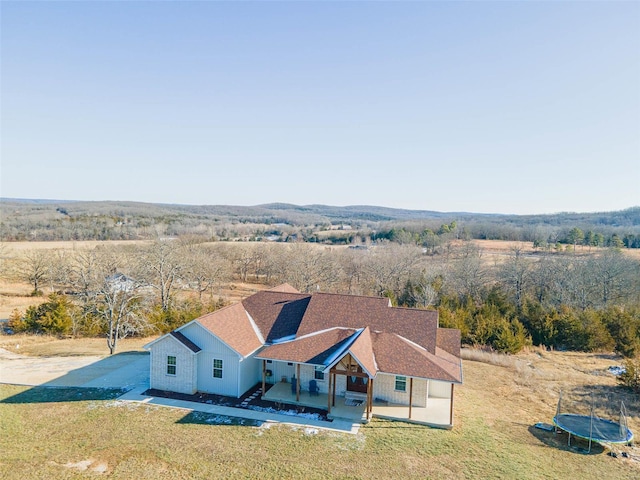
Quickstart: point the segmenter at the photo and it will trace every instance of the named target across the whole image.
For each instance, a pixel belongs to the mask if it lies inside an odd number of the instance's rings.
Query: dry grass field
[[[0,385],[0,479],[51,479],[97,477],[130,479],[255,478],[267,479],[284,478],[478,478],[531,479],[584,478],[615,479],[640,477],[640,447],[622,447],[630,457],[611,457],[598,445],[586,454],[584,442],[568,448],[566,435],[534,429],[534,423],[552,421],[560,388],[569,394],[589,391],[627,399],[632,431],[640,432],[638,402],[621,392],[606,369],[620,360],[606,355],[553,352],[533,350],[516,356],[503,356],[474,351],[465,351],[463,386],[456,388],[455,428],[449,432],[398,422],[374,420],[355,436],[287,426],[245,425],[230,418],[117,401],[115,393],[106,389],[98,401],[94,391],[89,401],[77,389],[47,389]],[[24,346],[19,351],[33,355],[94,354],[93,340],[30,339],[23,337],[0,337],[0,348],[9,348],[17,338]],[[131,340],[124,348],[135,350],[149,339]]]
[[[0,335],[0,348],[19,354],[37,357],[108,355],[108,351],[105,338],[88,338],[76,339],[72,338],[60,339],[54,336],[44,335],[16,334],[14,335]],[[144,351],[142,347],[156,337],[134,337],[124,339],[119,341],[117,353],[134,352]]]
[[[101,245],[106,245],[110,246],[119,245],[143,245],[151,242],[147,240],[116,240],[108,241],[87,240],[83,241],[59,241],[9,242],[5,242],[4,245],[10,252],[21,252],[29,250],[64,250],[87,249],[91,249]]]

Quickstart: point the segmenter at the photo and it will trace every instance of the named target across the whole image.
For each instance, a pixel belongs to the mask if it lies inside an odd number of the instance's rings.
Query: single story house
[[[263,398],[302,405],[319,406],[335,414],[342,405],[361,407],[362,418],[367,420],[373,415],[396,418],[450,428],[453,423],[454,385],[462,383],[459,330],[439,328],[437,311],[392,307],[387,298],[323,293],[304,294],[286,284],[251,295],[238,303],[200,317],[157,339],[145,346],[150,352],[150,386],[154,389],[191,394],[202,392],[238,397],[260,384]],[[440,409],[439,419],[428,419],[435,409]]]

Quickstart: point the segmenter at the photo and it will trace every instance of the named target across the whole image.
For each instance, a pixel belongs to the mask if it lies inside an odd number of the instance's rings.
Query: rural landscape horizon
[[[14,198],[0,197],[0,202],[37,203],[47,203],[51,204],[62,203],[108,203],[141,204],[192,207],[268,207],[277,206],[299,208],[320,207],[353,208],[357,207],[390,209],[388,210],[423,212],[446,214],[470,214],[493,215],[510,215],[502,211],[484,212],[471,210],[450,211],[452,210],[439,211],[421,208],[403,208],[391,207],[381,204],[369,204],[335,205],[323,203],[315,204],[296,204],[292,203],[275,201],[262,203],[253,205],[227,204],[213,204],[203,203],[199,204],[191,203],[153,202],[137,201],[125,199],[105,199],[93,200],[63,199],[19,197]],[[640,205],[629,205],[618,210],[564,210],[561,208],[556,211],[548,212],[538,212],[534,211],[527,213],[511,214],[515,216],[542,215],[567,214],[578,213],[610,213],[616,211],[630,210]]]
[[[328,479],[640,479],[640,146],[640,1],[348,1],[138,1],[0,1],[0,479],[9,480],[101,478],[118,480]]]

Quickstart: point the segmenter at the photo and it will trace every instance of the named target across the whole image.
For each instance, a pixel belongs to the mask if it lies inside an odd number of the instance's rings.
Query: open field
[[[15,334],[17,335],[0,335],[0,347],[11,352],[36,357],[81,356],[107,355],[108,351],[105,338],[59,339],[55,336],[41,335]],[[139,338],[135,337],[122,339],[118,343],[117,353],[134,352],[140,352],[144,351],[142,347],[157,337]]]
[[[614,378],[605,369],[619,360],[609,356],[535,351],[511,357],[490,355],[482,361],[464,360],[465,385],[456,389],[455,427],[451,432],[396,422],[373,420],[357,436],[267,424],[248,427],[233,419],[118,401],[111,390],[84,396],[77,390],[32,388],[0,385],[0,477],[8,479],[41,478],[73,478],[87,475],[114,478],[186,479],[191,478],[435,478],[638,478],[640,471],[640,448],[624,447],[632,458],[613,458],[598,446],[589,453],[566,446],[566,436],[534,429],[533,423],[552,420],[560,387],[570,393],[586,389],[617,395]],[[91,340],[63,340],[55,348],[48,342],[21,340],[33,355],[54,355],[94,351]],[[640,433],[639,401],[628,401],[630,428]],[[476,352],[466,352],[465,357],[480,358]],[[128,348],[137,348],[134,342]]]
[[[111,246],[120,245],[143,245],[151,242],[148,240],[116,240],[106,241],[86,240],[84,241],[49,241],[19,242],[4,242],[4,246],[10,251],[19,252],[30,250],[64,250],[87,249],[91,249],[101,245]]]

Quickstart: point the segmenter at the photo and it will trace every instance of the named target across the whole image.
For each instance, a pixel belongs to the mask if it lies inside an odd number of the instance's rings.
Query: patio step
[[[365,393],[346,391],[344,396],[345,400],[352,400],[357,401],[366,402],[367,398],[367,394]]]

